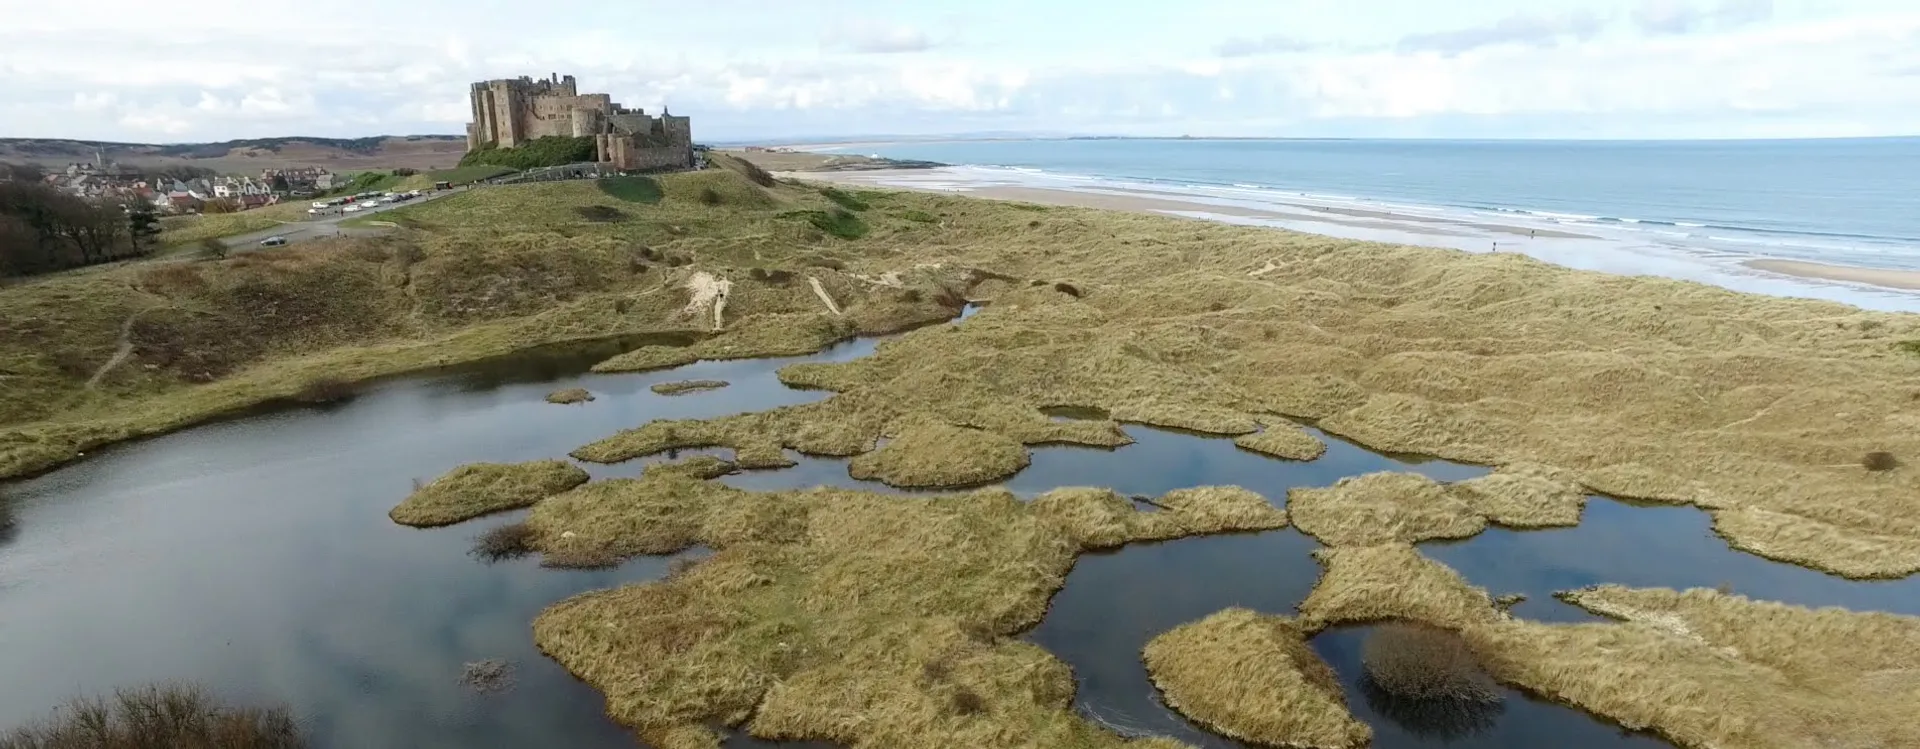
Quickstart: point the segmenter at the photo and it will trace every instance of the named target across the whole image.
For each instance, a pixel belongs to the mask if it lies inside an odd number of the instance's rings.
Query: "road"
[[[278,236],[286,238],[289,244],[320,238],[379,233],[385,230],[378,227],[344,227],[340,225],[343,221],[376,215],[390,210],[442,198],[471,189],[470,186],[462,186],[448,191],[423,191],[421,197],[401,203],[384,205],[351,213],[341,213],[337,208],[315,217],[283,224],[275,228],[226,237],[220,239],[230,249],[243,250],[260,248],[259,242],[269,237]]]

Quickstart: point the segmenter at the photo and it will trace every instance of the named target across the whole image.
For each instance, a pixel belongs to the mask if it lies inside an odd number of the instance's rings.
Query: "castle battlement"
[[[544,80],[525,77],[475,82],[469,87],[474,119],[468,126],[469,151],[487,146],[511,148],[540,137],[594,137],[599,160],[623,169],[654,169],[692,166],[693,158],[690,119],[663,113],[655,118],[641,109],[628,109],[602,93],[579,94],[575,77],[555,74]]]

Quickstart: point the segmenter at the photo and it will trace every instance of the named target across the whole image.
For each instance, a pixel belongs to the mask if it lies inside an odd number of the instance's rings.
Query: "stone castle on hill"
[[[473,120],[467,127],[469,151],[489,145],[502,148],[518,147],[534,139],[547,136],[594,137],[597,160],[621,170],[644,170],[689,168],[695,163],[689,118],[672,116],[664,111],[658,118],[613,102],[607,93],[579,94],[574,76],[554,76],[539,80],[526,77],[478,82],[471,85]]]

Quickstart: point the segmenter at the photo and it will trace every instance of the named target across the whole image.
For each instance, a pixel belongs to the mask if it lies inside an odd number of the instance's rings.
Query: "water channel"
[[[693,364],[670,371],[627,375],[585,373],[602,352],[554,352],[376,384],[342,405],[266,412],[99,451],[82,462],[3,488],[14,500],[20,527],[0,543],[0,689],[0,729],[39,716],[71,696],[167,679],[197,682],[234,701],[286,703],[301,716],[315,747],[632,747],[633,738],[604,716],[602,697],[534,649],[529,624],[541,609],[574,593],[657,577],[670,560],[646,557],[602,572],[545,569],[529,558],[485,565],[466,554],[473,535],[518,517],[511,513],[432,531],[401,527],[385,515],[414,485],[467,462],[545,459],[650,419],[715,416],[816,400],[828,394],[784,388],[773,372],[796,361],[844,361],[871,353],[876,341],[861,339],[811,357]],[[1289,615],[1319,574],[1310,537],[1288,530],[1131,546],[1082,558],[1031,637],[1075,668],[1082,713],[1127,731],[1167,735],[1205,747],[1240,746],[1199,730],[1160,705],[1137,654],[1152,636],[1232,605]],[[1468,541],[1424,545],[1424,551],[1495,593],[1526,593],[1517,615],[1560,622],[1588,616],[1549,597],[1552,591],[1602,582],[1664,587],[1729,586],[1742,594],[1803,604],[1920,614],[1920,580],[1853,582],[1735,552],[1711,533],[1706,514],[1686,507],[1640,507],[1596,497],[1578,528],[1524,532],[1492,529]],[[1118,450],[1038,447],[1031,466],[1005,483],[1022,496],[1066,485],[1097,485],[1144,496],[1199,485],[1241,485],[1283,504],[1287,489],[1380,470],[1411,470],[1445,481],[1479,476],[1485,468],[1380,455],[1326,435],[1328,455],[1303,464],[1240,451],[1228,440],[1129,426],[1136,443]],[[1500,710],[1471,725],[1430,726],[1365,692],[1356,659],[1363,627],[1323,632],[1312,644],[1343,677],[1356,715],[1376,727],[1376,747],[1664,746],[1579,712],[1509,691]],[[791,470],[742,472],[722,479],[738,487],[763,489],[829,484],[888,490],[847,476],[846,461],[800,457]],[[482,695],[458,682],[464,663],[502,658],[514,665],[512,689]],[[672,397],[651,393],[653,383],[686,379],[729,380],[725,389]],[[543,396],[560,387],[586,387],[597,400],[577,407],[547,404]],[[638,462],[588,468],[597,478],[636,474]],[[735,736],[729,747],[768,746]]]

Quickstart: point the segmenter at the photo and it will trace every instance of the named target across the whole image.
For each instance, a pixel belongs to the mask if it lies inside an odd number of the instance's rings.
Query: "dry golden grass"
[[[568,388],[555,391],[546,396],[546,401],[555,404],[568,405],[594,401],[594,396],[587,390],[583,388]]]
[[[663,395],[673,396],[728,387],[729,382],[718,380],[688,380],[683,381],[656,383],[649,388],[654,392]]]
[[[1265,616],[1246,609],[1229,609],[1161,634],[1146,645],[1143,655],[1149,674],[1171,707],[1218,734],[1263,745],[1331,749],[1367,746],[1372,731],[1348,712],[1338,677],[1307,645],[1301,632],[1286,618]]]
[[[698,361],[700,357],[689,347],[648,345],[595,364],[592,368],[594,372],[607,373],[639,372],[676,367]]]
[[[152,323],[170,331],[168,352],[216,351],[228,369],[206,369],[182,354],[157,370],[145,354],[90,393],[80,386],[115,351],[120,324],[155,300],[126,284],[134,272],[113,270],[0,290],[0,333],[28,344],[3,364],[12,375],[0,406],[9,423],[45,420],[0,435],[0,474],[54,464],[91,445],[170,428],[298,388],[297,377],[342,371],[350,381],[562,338],[651,330],[711,328],[712,314],[686,313],[699,274],[730,282],[721,328],[762,316],[814,315],[870,332],[908,315],[952,316],[943,299],[992,297],[992,305],[965,325],[911,334],[859,362],[790,368],[787,381],[836,390],[856,403],[818,409],[820,418],[870,412],[859,428],[787,422],[776,433],[734,434],[780,444],[818,441],[862,453],[901,414],[990,429],[1030,445],[1051,437],[1030,411],[1061,403],[1101,408],[1119,418],[1238,435],[1297,416],[1369,447],[1493,465],[1538,463],[1605,494],[1767,514],[1768,522],[1722,522],[1729,541],[1770,556],[1856,577],[1906,575],[1920,569],[1920,474],[1897,457],[1920,454],[1920,362],[1893,345],[1920,337],[1918,319],[1819,302],[1752,296],[1684,282],[1568,270],[1525,258],[1362,243],[1147,215],[1024,206],[943,195],[856,191],[867,234],[851,241],[823,234],[802,216],[833,206],[816,189],[759,186],[723,169],[662,179],[658,205],[621,204],[633,217],[610,225],[580,221],[575,207],[616,202],[588,183],[492,188],[401,210],[424,229],[421,259],[408,267],[397,253],[343,274],[333,264],[299,261],[259,291],[308,303],[354,302],[352,309],[316,307],[327,326],[275,325],[300,332],[297,346],[247,329],[248,314],[184,315],[167,309],[223,310],[239,259],[206,267],[199,282],[167,287]],[[740,334],[777,351],[809,350],[824,337],[775,329]],[[832,315],[809,284],[741,270],[783,266],[818,278],[844,315]],[[229,357],[229,341],[275,343]],[[212,385],[187,389],[175,378],[205,373]],[[699,202],[708,187],[728,196],[719,207]],[[1888,463],[1863,464],[1871,452],[1897,456]]]
[[[1240,531],[1271,530],[1286,527],[1287,515],[1258,494],[1237,487],[1200,487],[1172,491],[1152,502],[1158,512],[1138,512],[1129,501],[1108,489],[1084,488],[1063,488],[1047,492],[1029,503],[1032,511],[1062,529],[1084,549],[1102,549],[1138,541],[1163,540],[1195,535]]]
[[[1528,464],[1516,464],[1503,467],[1487,475],[1449,485],[1447,490],[1492,523],[1511,528],[1564,527],[1578,525],[1586,500],[1586,492],[1570,476],[1547,467]]]
[[[1398,542],[1415,543],[1426,540],[1463,538],[1479,533],[1490,522],[1512,527],[1533,528],[1577,525],[1586,496],[1566,475],[1544,467],[1525,464],[1510,466],[1481,477],[1445,486],[1415,473],[1379,473],[1343,479],[1331,488],[1296,488],[1289,491],[1288,508],[1297,527],[1329,546],[1368,546]]]
[[[1321,489],[1297,488],[1289,490],[1288,511],[1295,526],[1329,546],[1369,546],[1394,542],[1411,543],[1425,540],[1474,536],[1486,527],[1485,519],[1445,487],[1425,477],[1409,473],[1378,473],[1342,479],[1332,487]]]
[[[651,740],[698,733],[691,725],[739,723],[762,738],[823,740],[851,746],[1085,748],[1131,746],[1174,747],[1166,741],[1132,743],[1082,720],[1072,711],[1073,679],[1065,665],[1031,644],[1007,637],[1037,622],[1083,546],[1059,509],[1071,499],[1027,504],[999,489],[935,498],[900,497],[827,488],[773,493],[747,492],[704,480],[727,469],[724,462],[704,458],[649,467],[640,478],[595,482],[536,504],[529,519],[545,553],[661,554],[703,544],[715,554],[659,582],[576,596],[545,611],[534,624],[535,639],[544,651],[607,695],[609,713]],[[1139,515],[1192,514],[1192,526],[1221,527],[1229,510],[1272,526],[1277,510],[1241,490],[1198,490],[1160,500],[1174,510]]]
[[[586,483],[589,475],[577,466],[562,460],[541,460],[514,464],[481,463],[462,466],[420,488],[390,511],[390,518],[401,524],[419,527],[443,526],[497,512],[525,507],[547,497]]]
[[[1636,729],[1652,730],[1686,747],[1920,747],[1920,726],[1908,719],[1920,696],[1920,618],[1830,609],[1813,610],[1708,591],[1634,590],[1610,586],[1564,594],[1567,601],[1620,621],[1612,624],[1547,624],[1513,619],[1496,609],[1486,593],[1405,545],[1327,549],[1315,553],[1328,570],[1302,606],[1302,625],[1313,630],[1331,624],[1407,620],[1455,630],[1467,639],[1495,679],[1584,709]]]
[[[1271,456],[1290,460],[1307,461],[1317,459],[1326,452],[1326,445],[1300,427],[1287,422],[1276,422],[1267,425],[1258,433],[1241,435],[1233,440],[1238,447]]]
[[[1010,476],[1029,465],[1030,455],[1023,444],[1000,433],[954,426],[934,421],[919,421],[899,426],[885,446],[854,458],[849,465],[849,472],[854,478],[880,481],[897,487],[929,487],[978,485]]]

